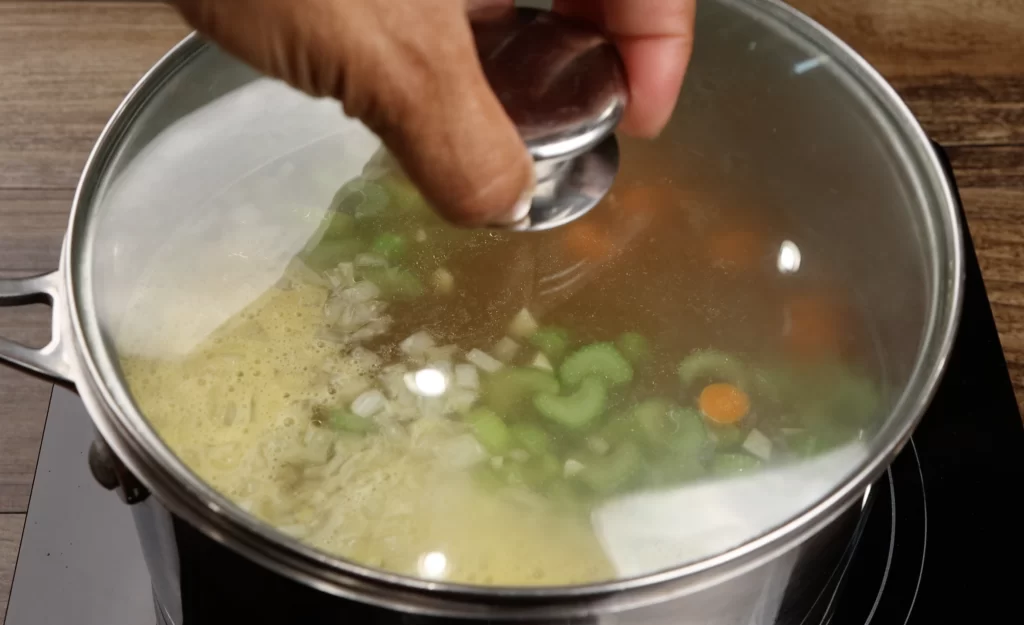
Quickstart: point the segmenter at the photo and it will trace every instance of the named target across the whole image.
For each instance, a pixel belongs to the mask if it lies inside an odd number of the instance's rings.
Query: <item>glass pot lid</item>
[[[793,522],[897,445],[926,401],[953,312],[952,212],[919,131],[888,90],[849,53],[782,7],[724,1],[700,3],[695,52],[676,113],[667,129],[653,142],[619,137],[621,169],[602,203],[576,222],[539,233],[455,229],[438,219],[363,126],[343,116],[337,102],[312,99],[254,73],[213,47],[203,46],[166,76],[122,137],[87,208],[90,257],[80,264],[104,341],[90,345],[95,357],[115,367],[136,409],[186,467],[240,509],[278,531],[332,556],[387,572],[440,582],[503,587],[580,585],[636,577],[717,556]]]

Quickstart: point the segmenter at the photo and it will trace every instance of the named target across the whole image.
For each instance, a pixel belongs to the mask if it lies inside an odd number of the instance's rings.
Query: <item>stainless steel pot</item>
[[[54,334],[48,346],[36,351],[0,338],[0,359],[35,374],[77,387],[99,433],[89,461],[96,478],[132,506],[164,620],[193,625],[216,615],[267,623],[277,611],[293,622],[438,623],[461,619],[491,622],[664,624],[771,623],[794,607],[783,599],[815,592],[848,539],[867,488],[901,449],[931,397],[948,355],[960,310],[962,265],[960,228],[948,184],[922,130],[896,95],[860,57],[819,26],[778,1],[706,0],[700,4],[695,53],[678,113],[657,144],[680,171],[697,170],[707,183],[723,187],[756,185],[798,217],[806,255],[820,253],[841,260],[846,277],[864,301],[885,360],[884,381],[892,391],[887,420],[869,443],[871,454],[812,505],[722,554],[647,575],[574,588],[489,589],[407,579],[324,555],[256,521],[196,477],[161,441],[138,411],[120,375],[109,331],[140,283],[159,278],[159,259],[195,257],[197,249],[182,242],[224,235],[234,223],[277,225],[249,205],[250,214],[231,213],[238,197],[207,200],[213,181],[265,166],[283,152],[315,161],[327,154],[357,171],[376,146],[373,137],[323,103],[308,100],[260,77],[193,35],[180,44],[144,77],[113,116],[88,161],[77,192],[59,270],[36,278],[0,281],[0,305],[51,302]],[[247,111],[273,121],[273,145],[245,133]],[[322,197],[274,197],[274,184],[254,190],[272,202],[320,202]],[[183,129],[175,124],[198,110],[216,123]],[[280,252],[273,242],[302,234],[283,231],[261,249],[269,259]],[[231,152],[218,153],[217,132],[231,135]],[[163,179],[161,195],[144,195]]]

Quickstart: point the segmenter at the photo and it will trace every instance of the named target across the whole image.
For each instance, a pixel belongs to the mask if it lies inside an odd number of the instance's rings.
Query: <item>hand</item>
[[[445,218],[462,225],[484,225],[515,221],[524,216],[523,200],[533,188],[533,168],[522,141],[487,83],[477,58],[466,11],[512,4],[512,0],[172,0],[186,19],[200,32],[257,69],[313,95],[335,97],[343,103],[346,114],[359,119],[379,135],[413,181]],[[628,77],[631,98],[621,126],[624,132],[647,137],[656,135],[671,116],[690,54],[696,0],[554,0],[555,11],[596,22],[612,37],[621,51]]]

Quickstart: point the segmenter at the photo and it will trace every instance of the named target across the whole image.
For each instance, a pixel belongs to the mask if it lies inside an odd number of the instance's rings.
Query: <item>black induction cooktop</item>
[[[1024,558],[1024,515],[1019,511],[1024,493],[1024,430],[972,243],[965,226],[966,268],[965,301],[959,333],[942,384],[914,436],[890,468],[870,490],[855,535],[822,592],[796,602],[780,618],[780,625],[982,625],[1024,622],[1018,594],[1022,590],[1019,564]],[[156,622],[146,571],[128,508],[93,482],[85,462],[93,431],[83,406],[72,393],[58,388],[52,398],[5,625],[149,625]],[[952,173],[941,147],[937,149],[952,181]]]

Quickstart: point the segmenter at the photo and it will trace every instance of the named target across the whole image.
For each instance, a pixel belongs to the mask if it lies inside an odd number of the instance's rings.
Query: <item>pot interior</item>
[[[129,102],[88,173],[73,231],[75,293],[89,351],[147,449],[165,445],[177,456],[170,470],[234,519],[256,518],[269,540],[322,550],[335,568],[356,565],[411,578],[480,586],[537,587],[602,583],[706,561],[781,528],[798,529],[800,517],[832,496],[847,502],[904,438],[924,405],[944,356],[957,308],[958,231],[943,181],[919,130],[892,94],[859,60],[809,23],[776,4],[721,0],[700,3],[694,56],[676,113],[658,140],[620,138],[622,170],[604,202],[580,221],[543,233],[458,230],[437,219],[369,132],[332,101],[312,99],[256,74],[214,47],[192,41],[167,59]]]

